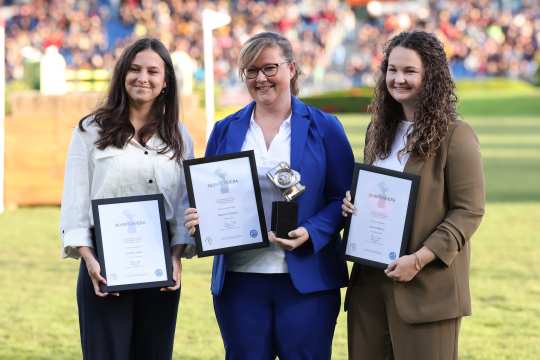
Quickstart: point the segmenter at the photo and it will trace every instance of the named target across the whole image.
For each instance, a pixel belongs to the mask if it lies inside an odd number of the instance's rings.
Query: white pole
[[[2,23],[0,26],[0,213],[3,213],[5,209],[4,203],[5,199],[4,197],[5,185],[5,29]]]
[[[205,84],[205,97],[206,119],[206,140],[207,142],[213,127],[215,114],[214,91],[214,77],[213,54],[213,45],[212,30],[209,26],[205,26],[203,21],[203,31],[204,53],[204,62]]]
[[[213,40],[212,31],[220,27],[227,25],[231,20],[230,15],[207,9],[204,9],[202,13],[203,23],[204,64],[205,82],[205,97],[206,119],[206,140],[208,140],[214,124],[215,118],[214,85],[213,45]]]

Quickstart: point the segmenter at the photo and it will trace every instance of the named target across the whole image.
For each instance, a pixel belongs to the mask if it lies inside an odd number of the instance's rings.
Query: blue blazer
[[[285,251],[289,274],[296,289],[302,293],[308,293],[340,288],[346,286],[348,279],[347,267],[344,260],[339,232],[342,228],[344,222],[341,213],[342,198],[351,185],[354,162],[352,150],[342,126],[335,116],[326,113],[305,104],[295,97],[292,98],[291,137],[291,167],[301,173],[301,182],[306,186],[306,190],[298,199],[298,223],[309,231],[310,240],[293,251]],[[215,124],[206,149],[206,156],[218,155],[240,151],[250,124],[251,115],[256,103],[252,103]],[[214,295],[219,295],[223,287],[227,265],[227,255],[221,255],[214,258],[211,290]]]

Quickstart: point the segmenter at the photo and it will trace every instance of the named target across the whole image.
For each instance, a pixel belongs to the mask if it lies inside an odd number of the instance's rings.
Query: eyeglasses
[[[243,70],[243,74],[246,79],[255,79],[258,75],[259,71],[263,71],[261,72],[267,77],[272,77],[276,75],[277,74],[279,65],[289,63],[289,61],[286,61],[286,62],[267,64],[260,68],[254,67],[250,67]]]

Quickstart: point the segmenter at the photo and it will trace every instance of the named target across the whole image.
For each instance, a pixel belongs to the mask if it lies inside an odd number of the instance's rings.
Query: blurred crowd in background
[[[435,33],[443,41],[454,77],[458,79],[494,76],[517,78],[532,81],[540,63],[540,0],[524,1],[462,0],[437,0],[428,2],[428,8],[410,6],[410,11],[391,14],[378,17],[370,17],[367,21],[359,23],[353,36],[348,40],[347,70],[356,85],[373,83],[373,77],[380,63],[381,51],[386,40],[397,32],[413,28]]]
[[[454,76],[458,78],[474,78],[492,76],[519,78],[532,81],[537,71],[540,60],[540,4],[538,0],[451,0],[372,2],[368,5],[354,6],[350,2],[335,0],[276,0],[264,1],[246,0],[216,1],[177,0],[46,0],[20,1],[3,1],[3,13],[6,31],[6,76],[8,81],[22,79],[25,71],[25,62],[38,59],[50,45],[56,46],[64,58],[68,69],[110,70],[124,45],[141,36],[159,37],[173,52],[187,54],[193,61],[193,73],[195,84],[204,80],[201,12],[205,7],[228,13],[232,16],[232,23],[215,31],[215,80],[224,87],[236,86],[239,82],[236,63],[241,44],[255,33],[266,30],[281,32],[292,41],[300,65],[304,73],[304,85],[314,88],[372,85],[378,72],[382,48],[389,37],[400,31],[416,28],[435,33],[444,42]]]

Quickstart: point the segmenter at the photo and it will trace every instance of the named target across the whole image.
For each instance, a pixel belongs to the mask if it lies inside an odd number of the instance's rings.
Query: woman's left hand
[[[389,264],[385,270],[385,274],[390,278],[396,281],[403,282],[407,282],[413,279],[419,271],[416,265],[416,259],[415,255],[405,255],[396,260]]]
[[[175,283],[173,286],[161,288],[160,291],[166,291],[170,292],[178,290],[180,288],[181,282],[182,266],[181,259],[179,255],[176,251],[173,251],[171,255],[172,267],[172,276],[173,280]]]
[[[309,234],[306,228],[302,227],[298,227],[298,228],[289,232],[288,235],[291,239],[285,239],[274,236],[276,235],[271,231],[268,233],[269,239],[271,242],[275,243],[284,249],[284,250],[291,251],[299,247],[306,242],[309,238]]]

